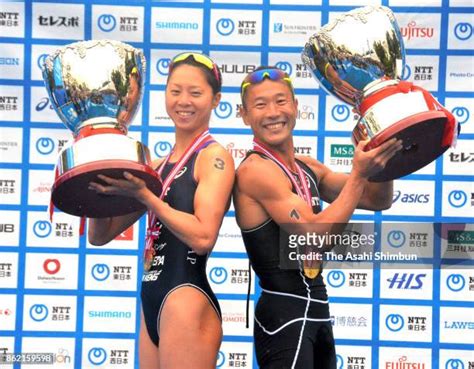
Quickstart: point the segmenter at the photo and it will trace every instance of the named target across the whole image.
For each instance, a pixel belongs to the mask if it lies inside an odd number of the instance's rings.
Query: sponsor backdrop
[[[463,130],[456,146],[436,161],[412,175],[395,182],[394,207],[384,212],[357,211],[353,220],[370,223],[391,222],[379,235],[380,249],[417,251],[428,265],[390,269],[369,262],[365,269],[327,269],[325,276],[331,298],[331,311],[338,350],[338,368],[473,368],[474,316],[473,227],[462,227],[447,241],[435,237],[433,223],[473,222],[474,201],[474,121],[473,4],[468,0],[212,0],[174,1],[124,0],[119,2],[106,0],[1,2],[0,9],[0,353],[52,352],[56,368],[137,368],[137,336],[140,308],[138,297],[141,279],[145,218],[104,247],[93,247],[79,233],[79,219],[57,211],[51,223],[47,213],[54,166],[59,151],[71,137],[53,110],[44,88],[39,66],[47,55],[59,46],[79,40],[107,38],[125,41],[145,51],[148,72],[143,103],[129,134],[149,145],[154,157],[164,157],[173,145],[173,126],[164,108],[164,88],[170,57],[186,49],[208,53],[221,67],[224,81],[222,101],[212,116],[212,132],[239,164],[251,144],[251,133],[239,118],[239,85],[244,75],[261,64],[275,64],[292,76],[300,104],[295,136],[297,153],[318,158],[335,171],[349,171],[353,150],[349,137],[354,124],[350,107],[323,92],[300,60],[300,50],[310,35],[336,15],[357,6],[381,4],[392,7],[400,25],[408,53],[403,77],[427,89],[456,116]],[[260,287],[251,285],[250,328],[245,327],[246,296],[249,279],[248,262],[232,208],[223,223],[217,244],[208,264],[208,276],[222,306],[224,339],[217,361],[217,368],[257,368],[252,347],[253,309]]]

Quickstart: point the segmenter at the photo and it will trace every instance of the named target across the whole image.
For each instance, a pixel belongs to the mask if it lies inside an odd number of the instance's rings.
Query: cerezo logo
[[[447,286],[450,290],[454,292],[458,292],[462,290],[465,286],[466,283],[464,277],[460,274],[453,274],[449,275],[446,281]]]
[[[350,116],[350,110],[347,105],[337,104],[332,108],[331,113],[332,118],[337,122],[345,122]]]
[[[37,65],[40,70],[43,70],[43,66],[47,57],[48,57],[48,54],[42,54],[38,57],[37,61]]]
[[[448,201],[451,206],[455,208],[459,208],[463,207],[466,203],[468,198],[465,192],[461,190],[452,190],[448,196]]]
[[[293,69],[290,63],[285,61],[280,61],[275,64],[276,67],[282,70],[287,73],[287,74],[291,76],[292,74],[292,69]]]
[[[399,248],[403,246],[405,244],[406,240],[406,236],[404,232],[399,230],[391,230],[387,235],[387,241],[390,246],[394,248]]]
[[[335,270],[331,270],[328,274],[326,278],[327,282],[331,287],[335,288],[339,288],[344,285],[346,279],[345,274],[341,271]]]
[[[232,106],[229,102],[221,101],[214,111],[217,117],[221,119],[226,119],[230,117],[232,115],[233,111]]]
[[[273,32],[276,33],[281,33],[283,30],[283,23],[274,23],[273,28]]]
[[[96,365],[96,366],[101,365],[105,362],[107,358],[107,354],[105,350],[102,348],[94,347],[89,350],[88,355],[88,359],[91,364]]]
[[[44,321],[47,317],[49,313],[48,308],[43,304],[34,304],[36,305],[32,305],[29,311],[29,314],[32,320],[37,321],[35,322],[40,322]]]
[[[169,58],[162,58],[158,60],[156,64],[156,69],[159,74],[163,76],[167,76],[169,72],[169,68],[171,61],[171,59]]]
[[[454,28],[454,34],[456,38],[462,41],[465,41],[471,38],[473,34],[473,26],[469,23],[465,22],[461,22],[463,23],[458,23]]]
[[[457,120],[461,125],[465,123],[469,120],[470,116],[470,113],[468,109],[464,107],[456,107],[452,110],[453,116],[454,114]]]
[[[411,76],[412,72],[410,66],[407,64],[406,63],[403,69],[401,79],[404,80],[408,80]]]
[[[93,278],[98,281],[101,282],[105,280],[109,277],[110,273],[110,271],[109,267],[105,264],[95,264],[92,268],[91,273]]]
[[[116,26],[116,20],[114,16],[110,14],[104,14],[100,16],[99,17],[97,23],[98,28],[102,31],[105,32],[110,32],[114,30]]]
[[[42,155],[47,155],[51,154],[54,150],[55,148],[55,144],[53,140],[51,138],[47,137],[40,137],[36,142],[36,150]]]
[[[225,354],[221,351],[219,351],[218,354],[216,364],[216,368],[221,368],[225,363]]]
[[[403,328],[404,324],[404,320],[402,316],[398,314],[391,314],[389,315],[388,315],[385,321],[386,326],[389,330],[393,332],[397,332],[401,330]]]
[[[450,359],[446,362],[445,369],[465,369],[465,366],[463,362],[459,359]]]
[[[33,227],[33,232],[36,236],[40,238],[44,238],[48,237],[51,233],[52,229],[51,223],[47,221],[36,221]]]
[[[216,284],[220,284],[224,283],[227,279],[228,274],[226,269],[222,267],[213,267],[209,272],[209,277],[212,282]]]
[[[172,149],[172,145],[168,142],[164,141],[160,141],[155,144],[154,149],[155,154],[160,158],[162,158],[169,154],[170,153]]]
[[[228,18],[222,18],[217,21],[216,25],[216,29],[219,34],[223,36],[228,36],[233,33],[234,29],[235,29],[235,25],[232,19]]]

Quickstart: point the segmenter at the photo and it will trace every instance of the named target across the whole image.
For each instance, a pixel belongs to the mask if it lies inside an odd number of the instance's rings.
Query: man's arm
[[[312,158],[306,157],[299,158],[304,161],[319,177],[319,189],[322,199],[327,202],[333,202],[344,187],[350,175],[345,173],[334,172],[323,164]],[[393,181],[379,182],[367,182],[362,195],[356,207],[368,210],[383,210],[388,209],[392,205],[393,189]],[[365,153],[365,160],[369,160],[379,163],[376,165],[383,169],[388,161],[401,147],[401,143],[393,139],[372,150]]]

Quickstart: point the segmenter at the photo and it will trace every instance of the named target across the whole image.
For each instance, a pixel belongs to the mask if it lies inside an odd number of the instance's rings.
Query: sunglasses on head
[[[243,98],[247,87],[253,84],[257,84],[261,82],[266,78],[267,78],[273,81],[285,81],[289,86],[293,93],[293,87],[291,79],[287,73],[279,69],[271,68],[267,69],[263,69],[253,72],[246,76],[241,85],[241,97]]]
[[[187,52],[176,55],[170,62],[169,69],[170,74],[175,64],[179,62],[184,61],[190,57],[194,58],[194,61],[206,67],[213,72],[213,74],[219,84],[221,83],[217,66],[210,58],[203,54],[191,52]]]

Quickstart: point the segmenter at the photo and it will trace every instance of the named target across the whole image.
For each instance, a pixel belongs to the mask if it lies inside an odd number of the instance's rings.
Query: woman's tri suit
[[[259,278],[262,292],[257,304],[255,314],[254,334],[257,359],[260,369],[288,369],[292,368],[305,369],[313,368],[336,369],[336,357],[326,289],[321,273],[314,279],[305,277],[301,263],[297,263],[296,269],[280,268],[280,255],[287,255],[283,249],[287,249],[288,236],[284,242],[280,242],[280,226],[271,218],[253,229],[242,230],[243,240],[253,268]],[[309,185],[312,201],[313,213],[321,212],[319,192],[317,186],[317,178],[310,168],[301,161],[297,160]],[[266,158],[264,154],[251,151],[248,156],[256,154]],[[294,178],[298,180],[296,173]]]
[[[191,248],[181,241],[164,225],[157,223],[160,228],[159,236],[154,240],[155,255],[150,269],[144,273],[142,280],[141,297],[144,316],[147,329],[151,339],[158,347],[159,343],[159,326],[161,311],[168,295],[180,287],[191,286],[199,290],[206,296],[220,318],[221,314],[217,299],[211,289],[206,276],[206,266],[208,255],[197,255]],[[171,207],[177,210],[192,214],[194,213],[194,197],[197,186],[194,176],[194,166],[199,150],[192,155],[184,166],[176,175],[164,198]],[[161,176],[166,179],[174,164],[167,162]],[[216,141],[209,141],[208,144]]]

